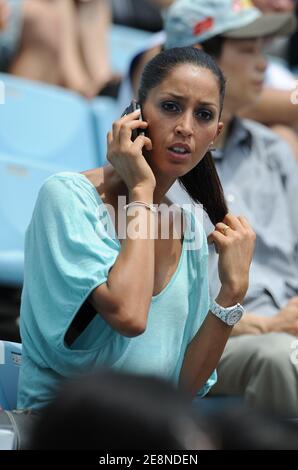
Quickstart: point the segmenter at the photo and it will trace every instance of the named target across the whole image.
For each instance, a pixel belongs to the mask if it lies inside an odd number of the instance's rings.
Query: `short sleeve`
[[[40,191],[31,222],[27,231],[25,249],[25,286],[26,296],[30,301],[32,318],[27,318],[28,322],[37,326],[39,333],[53,349],[64,349],[64,336],[77,312],[93,290],[107,280],[109,271],[115,262],[119,252],[119,241],[111,236],[106,229],[108,219],[103,220],[108,211],[100,211],[100,206],[104,207],[95,189],[83,175],[76,174],[72,177],[62,174],[58,174],[48,179]],[[24,316],[22,323],[26,322],[26,310]]]

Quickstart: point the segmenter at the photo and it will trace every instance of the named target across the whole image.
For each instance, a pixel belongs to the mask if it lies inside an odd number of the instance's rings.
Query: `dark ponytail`
[[[178,179],[181,185],[195,202],[202,204],[211,221],[214,225],[223,220],[228,211],[222,187],[213,159],[210,150],[201,161],[188,173]]]
[[[203,50],[192,47],[182,47],[164,50],[147,63],[144,69],[141,80],[139,91],[139,100],[142,106],[147,99],[149,91],[159,85],[175,67],[184,64],[192,64],[210,70],[217,79],[220,99],[220,113],[223,105],[225,90],[225,79],[219,67],[210,55],[206,54]],[[209,216],[213,225],[222,220],[228,211],[220,181],[210,152],[208,152],[198,165],[185,175],[178,179],[189,195],[194,201],[202,204]]]

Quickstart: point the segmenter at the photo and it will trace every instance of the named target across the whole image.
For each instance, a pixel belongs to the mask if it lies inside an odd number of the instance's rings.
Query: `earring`
[[[211,152],[216,150],[216,148],[214,146],[214,142],[211,142],[211,143],[208,150],[209,151]]]

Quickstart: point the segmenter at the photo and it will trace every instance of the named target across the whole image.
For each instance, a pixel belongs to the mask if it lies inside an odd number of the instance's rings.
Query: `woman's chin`
[[[189,172],[191,170],[188,168],[182,168],[182,166],[168,165],[162,168],[159,168],[156,170],[159,175],[163,174],[164,176],[169,178],[170,179],[176,179],[183,176]]]

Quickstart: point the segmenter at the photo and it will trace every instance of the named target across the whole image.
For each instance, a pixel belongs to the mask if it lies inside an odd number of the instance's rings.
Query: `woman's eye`
[[[163,102],[161,105],[162,109],[167,112],[174,112],[179,111],[180,108],[179,107],[176,103],[172,102]]]
[[[213,116],[213,113],[207,110],[201,110],[197,112],[197,117],[201,120],[207,121],[212,120]]]

